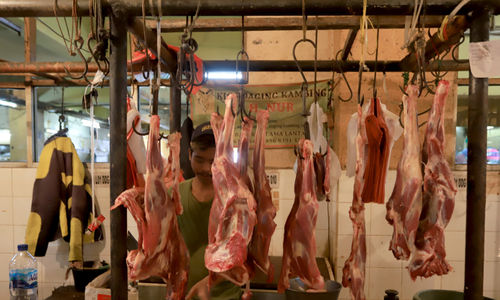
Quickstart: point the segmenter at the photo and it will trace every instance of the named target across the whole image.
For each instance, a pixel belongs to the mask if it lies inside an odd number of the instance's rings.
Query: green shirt
[[[180,183],[179,188],[183,210],[183,214],[178,216],[178,224],[190,254],[190,262],[189,277],[187,291],[189,291],[193,285],[208,275],[208,271],[205,266],[204,260],[205,250],[208,244],[208,225],[210,210],[212,202],[199,202],[194,196],[192,192],[192,179],[188,179]],[[239,299],[241,294],[241,288],[228,281],[224,281],[212,287],[210,300],[219,300]]]

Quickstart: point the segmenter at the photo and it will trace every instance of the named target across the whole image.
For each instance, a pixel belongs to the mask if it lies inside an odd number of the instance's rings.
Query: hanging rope
[[[318,35],[318,16],[316,16],[315,32],[315,36],[314,59],[314,101],[316,104],[318,100],[317,97],[317,61]]]
[[[378,58],[379,40],[379,28],[377,25],[376,47],[375,60],[374,72],[373,87],[373,99],[376,99],[377,97],[376,81],[377,77],[377,70]]]
[[[57,24],[60,32],[60,36],[63,38],[64,44],[69,54],[72,56],[76,55],[74,51],[73,50],[73,42],[74,30],[72,25],[71,34],[69,31],[69,27],[67,23],[67,21],[65,17],[63,18],[65,23],[66,31],[68,38],[66,38],[61,27],[57,13],[57,0],[54,0],[53,9]]]

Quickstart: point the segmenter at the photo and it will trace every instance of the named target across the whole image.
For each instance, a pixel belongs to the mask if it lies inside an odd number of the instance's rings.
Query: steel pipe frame
[[[82,72],[85,67],[84,63],[80,63],[42,62],[26,64],[27,63],[0,62],[0,74],[25,73],[34,73],[38,72],[51,73],[65,73],[63,66],[66,66],[69,72],[74,73]],[[249,62],[249,70],[252,72],[296,72],[297,68],[295,62],[290,60],[282,61],[260,60],[253,60]],[[332,71],[339,72],[358,72],[359,65],[359,61],[337,61],[323,60],[317,62],[317,70],[320,72],[328,72]],[[465,71],[469,70],[469,64],[468,60],[461,60],[457,62],[450,60],[444,60],[439,62],[433,61],[426,67],[426,71]],[[415,69],[398,61],[378,61],[377,66],[378,71],[394,72],[417,71]],[[214,60],[205,62],[206,71],[214,70],[221,71],[236,71],[236,61],[232,60]],[[299,62],[303,70],[309,72],[314,71],[314,60],[304,60]],[[96,72],[98,68],[96,64],[88,64],[89,73]],[[365,61],[365,63],[370,70],[374,69],[375,61]],[[245,67],[240,64],[241,71]],[[128,69],[130,71],[130,64]]]
[[[471,77],[469,109],[469,145],[467,178],[468,184],[467,193],[466,256],[464,292],[466,300],[482,299],[483,268],[484,258],[484,226],[486,179],[486,142],[487,80]],[[111,64],[111,131],[117,134],[111,134],[112,155],[111,160],[111,177],[114,181],[111,186],[111,202],[125,187],[125,121],[126,71],[126,33],[120,20],[122,16],[114,11],[111,18],[113,26],[111,44],[112,49]],[[298,1],[283,0],[267,1],[254,0],[241,2],[237,0],[210,0],[207,6],[201,7],[199,15],[300,15],[301,7]],[[112,260],[112,299],[127,299],[125,255],[126,225],[126,216],[124,207],[111,212],[111,235],[113,239],[111,252]],[[53,16],[52,3],[45,1],[29,0],[0,0],[0,17],[30,17]],[[309,0],[306,9],[307,15],[326,15],[361,14],[362,0],[351,1],[347,3],[343,0],[328,1],[316,0]],[[482,11],[477,12],[471,28],[471,42],[487,40],[489,33],[487,24],[489,12],[499,12],[500,4],[497,0],[477,1],[472,0],[471,4]],[[411,14],[414,4],[413,0],[379,0],[376,5],[368,5],[369,15],[388,14]],[[162,10],[165,15],[194,15],[198,0],[176,0],[164,3]],[[426,4],[427,10],[437,14],[448,14],[461,0],[429,0]],[[130,15],[141,15],[141,1],[119,2],[120,9]],[[58,16],[71,16],[72,0],[58,0]],[[80,0],[77,7],[78,15],[88,15],[88,1]],[[103,6],[108,9],[117,1],[104,1]],[[148,15],[156,15],[154,9],[147,7]],[[481,7],[491,7],[490,11],[482,10]],[[117,152],[112,150],[116,147]]]
[[[470,82],[469,86],[468,121],[468,144],[467,167],[467,190],[465,263],[464,286],[464,300],[483,300],[484,260],[484,242],[485,220],[487,160],[487,127],[488,105],[488,78],[477,78],[469,71]],[[474,11],[470,32],[470,42],[480,42],[489,40],[489,24],[491,11],[487,8],[481,8]]]
[[[301,2],[293,0],[275,0],[271,1],[253,0],[242,1],[238,0],[204,0],[201,5],[199,14],[203,16],[280,15],[301,15]],[[35,17],[54,16],[53,1],[25,0],[0,0],[0,17]],[[306,14],[311,15],[362,15],[363,0],[353,0],[349,1],[341,0],[308,0],[306,4]],[[415,4],[414,0],[379,0],[375,3],[368,3],[367,10],[369,15],[411,15]],[[162,2],[162,15],[180,16],[193,15],[200,0],[172,0]],[[122,1],[118,0],[103,0],[102,7],[108,10],[118,5],[130,16],[142,16],[142,0],[136,0]],[[426,0],[426,7],[427,11],[437,15],[449,14],[460,2],[460,0]],[[72,16],[72,0],[57,0],[57,16]],[[473,0],[467,5],[471,6],[483,7],[487,5],[494,8],[496,12],[500,11],[500,3],[496,0]],[[89,15],[89,6],[87,0],[78,0],[77,15],[82,16]],[[147,0],[146,15],[158,16],[158,10],[156,6],[150,6]]]
[[[111,180],[110,189],[110,204],[113,205],[115,200],[126,188],[126,151],[127,143],[126,139],[127,91],[127,34],[125,20],[120,10],[114,12],[110,17],[111,30],[110,39],[111,46],[110,55],[110,151],[110,176]],[[114,300],[124,300],[128,298],[128,285],[126,260],[127,252],[127,215],[125,207],[121,206],[110,212],[111,223],[110,227],[111,235],[111,298]]]
[[[271,18],[249,18],[245,20],[245,31],[264,31],[287,30],[302,30],[303,21],[302,17],[273,17]],[[318,30],[357,29],[359,30],[360,16],[319,16],[318,18],[310,17],[307,21],[307,30],[315,30],[317,24]],[[241,31],[241,18],[222,18],[207,18],[199,19],[194,23],[193,32],[216,32]],[[383,15],[370,17],[374,27],[383,29],[394,28],[404,28],[406,16],[402,15],[389,15],[384,16]],[[185,20],[175,19],[163,19],[160,24],[162,32],[183,32],[186,26]],[[422,21],[427,28],[440,27],[444,16],[432,15],[427,15]],[[147,20],[146,23],[149,28],[156,29],[157,24],[155,20]]]

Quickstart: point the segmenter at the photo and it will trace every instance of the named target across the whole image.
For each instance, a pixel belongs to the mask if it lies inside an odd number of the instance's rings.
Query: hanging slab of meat
[[[457,190],[455,184],[453,175],[445,157],[444,148],[445,139],[444,120],[445,101],[448,93],[449,81],[440,81],[435,95],[428,122],[423,149],[423,154],[425,166],[424,171],[423,204],[415,242],[416,249],[408,267],[412,280],[418,276],[427,277],[447,274],[452,268],[445,259],[446,254],[445,247],[444,230],[450,220],[454,207],[454,201]]]
[[[317,212],[319,206],[316,195],[316,180],[314,171],[313,152],[313,146],[310,140],[301,139],[299,142],[299,155],[297,173],[295,181],[295,199],[290,213],[285,224],[285,230],[283,246],[283,254],[282,267],[278,287],[278,292],[282,292],[289,287],[289,279],[298,276],[306,285],[309,289],[318,290],[324,290],[324,280],[319,271],[316,261],[316,250],[315,229],[317,218]]]
[[[391,242],[389,248],[397,259],[409,259],[411,253],[414,248],[415,237],[419,223],[419,219],[422,207],[422,184],[423,180],[422,176],[421,157],[417,118],[418,87],[413,85],[409,85],[406,92],[409,96],[403,95],[404,115],[404,141],[402,155],[398,164],[396,180],[393,191],[386,205],[387,209],[386,220],[392,225],[394,230]]]
[[[327,173],[328,171],[325,159],[322,154],[322,153],[318,152],[313,154],[313,158],[314,168],[316,180],[316,194],[318,201],[322,201],[327,199],[327,195],[325,187],[329,190],[329,185],[325,186],[326,182]]]
[[[175,204],[176,210],[176,214],[178,215],[182,214],[183,210],[180,198],[179,186],[181,169],[180,162],[180,149],[181,133],[175,133],[168,136],[168,142],[170,154],[169,155],[168,160],[164,160],[165,164],[164,170],[165,174],[164,181],[167,189],[171,189],[171,197]]]
[[[267,275],[268,282],[272,280],[274,275],[274,270],[268,255],[272,236],[275,230],[276,226],[274,219],[276,215],[276,209],[273,205],[270,186],[265,171],[265,150],[264,148],[266,136],[266,132],[269,116],[268,110],[259,110],[257,113],[257,127],[255,137],[255,145],[253,155],[254,189],[254,193],[257,204],[257,223],[254,228],[252,239],[249,246],[248,260],[251,265],[256,266]]]
[[[160,276],[167,285],[167,299],[184,299],[189,267],[189,253],[178,227],[176,210],[178,212],[176,193],[169,197],[165,183],[165,170],[164,161],[161,156],[159,141],[159,117],[155,115],[151,118],[147,157],[146,162],[146,183],[144,188],[136,188],[125,191],[116,199],[112,210],[120,205],[126,206],[132,214],[137,223],[139,231],[138,249],[130,252],[127,258],[127,262],[130,280],[136,280],[145,279],[153,275]],[[178,165],[180,144],[180,133],[169,135],[170,160],[174,165]],[[179,166],[170,168],[178,173],[180,170]],[[173,183],[173,190],[177,189],[178,181]],[[172,178],[178,178],[179,174],[174,174]]]
[[[242,123],[242,127],[240,135],[238,159],[238,163],[240,174],[245,182],[250,191],[253,192],[253,185],[249,176],[247,172],[248,168],[249,144],[250,137],[252,132],[254,121],[246,117],[245,116]]]
[[[365,164],[367,160],[366,132],[364,127],[366,115],[362,110],[361,106],[358,106],[358,127],[356,139],[356,164],[352,206],[349,212],[349,216],[353,224],[353,236],[350,255],[344,265],[342,283],[344,287],[350,287],[351,295],[351,299],[356,300],[366,300],[364,292],[365,271],[366,257],[366,234],[364,212],[364,204],[362,200],[361,194],[364,184],[364,180]]]
[[[348,123],[347,130],[347,150],[346,173],[347,177],[351,177],[355,175],[356,161],[356,139],[358,128],[358,114],[356,111],[351,117]],[[390,153],[394,144],[399,138],[403,131],[399,121],[399,117],[387,109],[386,105],[379,101],[383,112],[384,119],[388,128],[391,139],[389,145],[389,153],[388,157],[391,157]],[[369,110],[371,106],[371,103],[366,103],[362,108],[363,114]],[[388,169],[389,164],[387,164]]]
[[[248,245],[251,239],[256,220],[256,203],[253,195],[246,184],[237,165],[232,161],[234,120],[231,109],[233,104],[233,111],[237,111],[235,105],[237,101],[236,95],[230,94],[226,100],[226,106],[224,120],[219,127],[217,114],[212,115],[211,123],[216,137],[216,151],[212,168],[212,175],[215,194],[210,213],[208,233],[209,243],[205,252],[205,265],[211,273],[211,281],[214,277],[214,272],[238,285],[243,285],[249,281],[249,273],[246,265]]]
[[[364,176],[364,187],[362,193],[362,199],[364,203],[374,202],[375,203],[384,203],[385,195],[385,178],[389,156],[389,146],[391,138],[388,128],[386,124],[380,104],[379,99],[375,97],[372,101],[370,108],[370,113],[365,120],[365,126],[368,145],[368,159],[366,163],[366,168]]]

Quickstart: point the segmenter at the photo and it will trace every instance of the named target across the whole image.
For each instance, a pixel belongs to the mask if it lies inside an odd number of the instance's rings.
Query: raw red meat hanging
[[[138,249],[128,252],[127,263],[129,274],[129,279],[134,280],[145,279],[153,275],[160,276],[167,285],[166,299],[184,299],[189,269],[189,253],[177,224],[177,214],[179,207],[178,193],[172,193],[172,198],[168,195],[165,183],[165,170],[164,161],[161,155],[159,141],[159,125],[160,121],[158,115],[153,115],[150,120],[150,127],[146,165],[146,183],[144,188],[135,188],[127,190],[118,196],[112,209],[122,205],[128,208],[136,221],[139,231]],[[179,178],[180,167],[174,167],[179,164],[180,138],[180,133],[170,134],[168,140],[168,145],[170,149],[170,155],[169,160],[175,165],[170,169],[175,173],[172,178]],[[173,190],[178,189],[178,181],[174,181],[172,185]]]
[[[356,163],[352,205],[349,212],[350,218],[353,224],[353,236],[350,255],[344,265],[342,283],[344,287],[350,287],[351,295],[351,299],[356,300],[366,300],[364,292],[366,253],[366,234],[364,212],[364,204],[362,200],[361,194],[364,184],[364,174],[366,165],[367,153],[367,148],[365,124],[365,120],[367,115],[367,111],[363,111],[360,105],[358,109],[357,125],[358,127],[356,139]]]
[[[247,172],[248,168],[248,164],[249,142],[250,138],[253,127],[254,122],[250,119],[245,116],[242,123],[242,129],[241,129],[239,145],[238,150],[239,150],[238,157],[238,163],[240,174],[245,182],[250,191],[253,192],[253,186],[250,178]]]
[[[310,140],[301,139],[299,142],[299,154],[297,173],[295,183],[295,198],[293,206],[285,224],[285,233],[283,245],[283,255],[282,266],[278,288],[278,292],[282,292],[289,287],[289,279],[297,276],[311,289],[316,290],[320,290],[324,289],[324,280],[319,271],[316,261],[316,251],[315,228],[317,219],[318,203],[316,195],[316,178],[314,170],[313,153],[313,146]]]
[[[251,239],[256,220],[256,203],[253,195],[240,173],[238,166],[233,161],[233,142],[234,118],[232,111],[236,111],[237,100],[236,95],[230,94],[225,101],[226,106],[224,120],[220,124],[220,116],[212,114],[211,123],[216,141],[216,151],[212,168],[212,177],[215,194],[210,213],[208,230],[209,242],[205,252],[205,265],[211,273],[210,282],[214,279],[215,273],[229,280],[238,285],[242,285],[249,282],[249,272],[246,265],[248,245]]]
[[[410,85],[406,90],[407,96],[403,95],[404,115],[404,141],[401,158],[398,164],[395,186],[389,200],[386,205],[387,209],[386,219],[392,225],[394,230],[391,242],[389,248],[397,259],[409,259],[411,253],[414,248],[415,237],[419,223],[419,219],[422,207],[422,176],[421,157],[417,118],[417,110],[418,86]]]
[[[257,113],[257,127],[255,137],[255,145],[253,155],[254,189],[254,193],[257,204],[257,223],[254,228],[254,232],[249,247],[248,260],[250,264],[257,267],[266,274],[268,281],[272,281],[274,270],[268,255],[271,239],[276,227],[274,220],[276,213],[276,209],[273,204],[271,194],[271,189],[265,171],[265,150],[264,148],[266,136],[266,130],[268,122],[269,114],[268,110],[259,110]]]
[[[447,274],[452,268],[445,259],[446,254],[445,249],[444,231],[451,217],[454,207],[454,199],[457,191],[453,175],[445,157],[444,148],[445,139],[444,120],[445,101],[448,94],[449,86],[449,81],[440,81],[437,87],[426,130],[422,156],[425,164],[423,194],[423,205],[415,242],[416,249],[408,266],[412,280],[418,276],[427,277]]]

